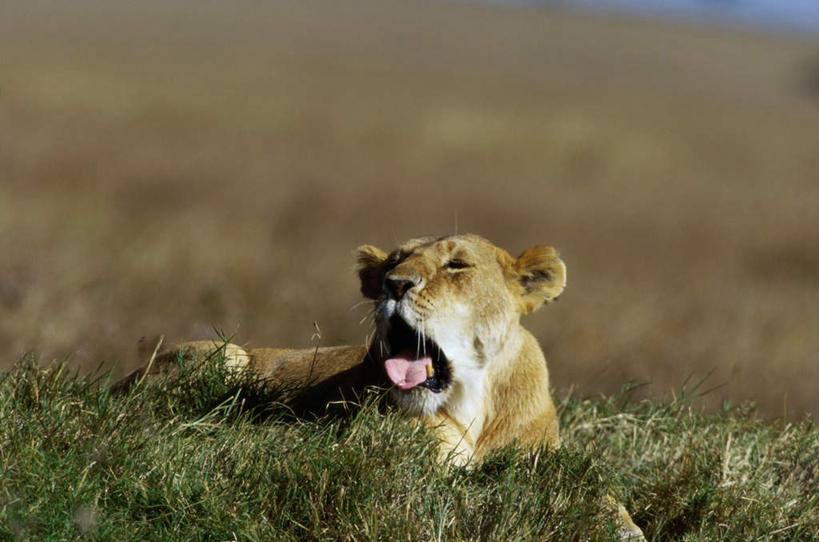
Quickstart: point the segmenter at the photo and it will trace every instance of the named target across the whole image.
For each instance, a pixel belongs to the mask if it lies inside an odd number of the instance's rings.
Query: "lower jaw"
[[[428,390],[433,393],[440,393],[446,388],[437,381],[433,382],[428,383],[430,384],[424,383],[419,386],[424,388]]]
[[[436,413],[445,403],[445,395],[441,393],[421,393],[424,391],[430,391],[425,388],[418,387],[407,390],[403,390],[393,387],[390,393],[392,401],[398,408],[408,415],[413,416],[430,416]]]

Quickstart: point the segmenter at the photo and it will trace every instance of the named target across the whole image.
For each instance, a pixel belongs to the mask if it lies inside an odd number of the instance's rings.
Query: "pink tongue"
[[[411,360],[410,357],[415,353],[413,349],[408,349],[399,353],[397,357],[391,358],[384,361],[384,365],[388,376],[393,383],[400,389],[411,389],[428,379],[426,366],[432,362],[431,357],[427,356],[422,357],[416,360]]]

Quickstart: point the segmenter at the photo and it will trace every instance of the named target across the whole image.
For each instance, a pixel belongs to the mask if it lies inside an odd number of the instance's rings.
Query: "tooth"
[[[434,375],[434,369],[432,363],[428,363],[426,366],[426,370],[427,376],[428,378],[432,378]]]

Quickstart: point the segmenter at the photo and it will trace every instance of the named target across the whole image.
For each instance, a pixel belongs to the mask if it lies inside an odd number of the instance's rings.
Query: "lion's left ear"
[[[566,267],[555,249],[551,247],[534,247],[523,252],[514,262],[515,279],[520,287],[520,312],[524,314],[534,311],[543,304],[551,301],[559,296],[566,286]]]
[[[361,291],[364,296],[369,298],[376,299],[381,295],[385,271],[385,262],[388,256],[385,252],[371,245],[363,245],[357,249],[357,269],[361,284]]]

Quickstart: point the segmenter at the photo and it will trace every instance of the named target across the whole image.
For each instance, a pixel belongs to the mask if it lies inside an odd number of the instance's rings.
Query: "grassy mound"
[[[124,396],[111,396],[104,377],[82,377],[59,365],[43,369],[30,357],[0,375],[0,540],[94,539],[110,540],[611,540],[614,527],[600,497],[608,493],[618,496],[652,540],[811,540],[819,531],[819,432],[812,423],[786,424],[760,422],[749,407],[729,408],[715,415],[705,415],[690,407],[690,393],[669,404],[629,403],[627,390],[617,398],[585,400],[570,398],[560,401],[564,447],[530,453],[509,446],[473,470],[440,468],[434,462],[432,436],[392,410],[378,408],[374,396],[346,415],[307,420],[294,418],[273,393],[260,390],[247,380],[227,382],[218,362],[143,383]]]

